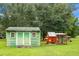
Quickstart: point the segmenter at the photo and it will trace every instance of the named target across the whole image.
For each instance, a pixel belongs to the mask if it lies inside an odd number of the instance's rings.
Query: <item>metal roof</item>
[[[56,35],[66,35],[66,33],[56,33]]]
[[[48,32],[48,36],[56,36],[55,32]]]
[[[5,30],[10,31],[40,31],[40,28],[38,27],[9,27]]]

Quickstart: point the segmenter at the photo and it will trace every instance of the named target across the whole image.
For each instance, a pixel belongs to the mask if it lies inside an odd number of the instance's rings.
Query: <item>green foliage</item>
[[[37,27],[37,26],[41,28],[42,34],[45,35],[46,33],[51,31],[56,32],[65,32],[71,35],[70,32],[71,34],[72,28],[74,32],[73,26],[74,28],[74,25],[72,25],[74,22],[74,20],[71,14],[72,13],[72,9],[70,8],[69,4],[53,4],[55,3],[51,4],[41,4],[43,3],[39,4],[24,4],[16,3],[14,4],[5,4],[6,8],[7,8],[7,12],[6,12],[4,17],[0,19],[4,19],[2,20],[0,20],[1,24],[5,27],[4,28],[10,27],[8,26],[12,26],[15,27],[13,26],[17,27],[17,26],[21,27],[30,26],[28,27],[32,26]]]
[[[68,35],[72,36],[70,37],[74,37],[78,35],[79,35],[79,31],[77,30],[79,30],[79,26],[76,25],[76,22],[78,22],[78,19],[77,18],[73,18],[72,16],[71,21],[69,19],[69,26],[67,31]]]

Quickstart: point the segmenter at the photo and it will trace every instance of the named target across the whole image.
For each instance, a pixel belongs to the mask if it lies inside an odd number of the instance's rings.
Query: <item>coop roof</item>
[[[38,27],[9,27],[5,30],[10,31],[40,31],[40,28]]]
[[[66,35],[66,33],[56,33],[56,35]]]
[[[55,32],[48,32],[48,36],[56,36]]]

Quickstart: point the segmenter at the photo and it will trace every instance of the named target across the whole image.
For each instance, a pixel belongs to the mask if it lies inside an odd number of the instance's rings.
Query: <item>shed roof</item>
[[[9,27],[5,30],[10,31],[40,31],[40,28],[38,27]]]

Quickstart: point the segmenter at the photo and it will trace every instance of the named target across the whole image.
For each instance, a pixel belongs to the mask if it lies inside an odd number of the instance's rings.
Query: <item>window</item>
[[[15,36],[15,32],[12,32],[11,35],[12,38],[16,37]]]
[[[36,35],[36,33],[34,32],[32,32],[32,36],[35,37]]]

